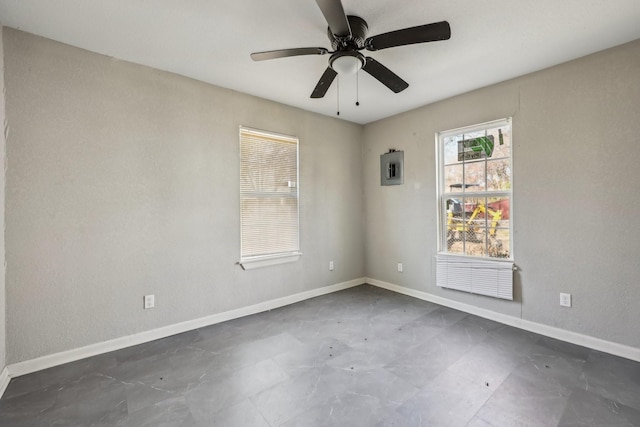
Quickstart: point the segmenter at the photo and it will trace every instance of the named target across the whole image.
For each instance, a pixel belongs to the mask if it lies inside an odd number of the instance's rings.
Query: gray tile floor
[[[0,426],[341,426],[640,426],[640,364],[489,321],[475,316],[366,285],[274,310],[61,366],[13,379],[0,402]]]

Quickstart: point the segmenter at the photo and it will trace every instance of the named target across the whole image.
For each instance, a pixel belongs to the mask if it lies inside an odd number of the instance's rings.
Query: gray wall
[[[369,277],[536,322],[640,348],[640,337],[636,325],[640,324],[639,254],[640,250],[640,148],[640,40],[507,82],[479,90],[367,125],[365,129],[364,182],[366,209],[366,270]],[[516,275],[516,302],[502,301],[435,287],[434,258],[437,252],[435,136],[436,132],[513,115],[514,259],[520,270]],[[384,188],[379,185],[379,156],[391,148],[405,151],[405,185]],[[570,292],[573,296],[573,307],[569,309],[559,307],[559,292]],[[396,262],[404,262],[404,273],[397,273]]]
[[[636,149],[640,132],[640,41],[361,127],[170,74],[101,56],[14,30],[4,29],[8,169],[6,175],[6,363],[18,362],[365,276],[517,317],[637,347],[640,339],[633,326],[638,323],[640,231],[636,218],[640,208],[640,155]],[[436,288],[433,257],[436,253],[435,132],[509,116],[514,117],[514,257],[520,269],[516,276],[516,301],[509,302]],[[238,128],[239,124],[300,136],[302,257],[300,262],[244,272],[238,266]],[[379,187],[379,155],[391,148],[405,150],[405,185]],[[560,291],[573,293],[574,308],[560,309],[557,298]],[[142,294],[155,293],[158,309],[143,311]],[[396,262],[404,262],[404,273],[396,273]],[[337,263],[334,273],[327,270],[329,259]]]
[[[6,147],[5,138],[5,107],[4,62],[2,26],[0,26],[0,123],[2,127],[0,131],[0,222],[2,225],[3,236],[0,240],[0,373],[6,365],[6,324],[5,305],[6,301],[5,294],[5,244],[4,233],[5,217],[4,213],[5,209],[5,205],[4,201],[5,197],[5,151]]]
[[[362,173],[362,127],[234,92],[178,76],[102,56],[11,29],[4,28],[6,104],[9,127],[6,207],[7,287],[7,363],[18,362],[229,310],[364,276]],[[239,266],[238,126],[243,125],[300,137],[301,239],[302,259],[298,262],[244,272]],[[155,293],[157,309],[142,310],[142,295]],[[328,260],[335,260],[335,271],[328,272]]]

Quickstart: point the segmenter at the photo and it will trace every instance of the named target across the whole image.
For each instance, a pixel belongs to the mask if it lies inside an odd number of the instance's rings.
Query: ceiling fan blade
[[[342,37],[346,37],[351,36],[351,31],[350,26],[342,5],[341,0],[315,0],[321,10],[326,20],[331,31],[335,36]]]
[[[398,93],[410,86],[402,79],[383,65],[371,57],[366,57],[366,62],[362,69],[371,75],[395,93]]]
[[[312,47],[308,48],[297,48],[268,51],[261,52],[251,53],[251,58],[255,61],[260,61],[293,56],[310,55],[323,55],[329,52],[327,49],[319,47]]]
[[[446,21],[433,23],[394,31],[370,37],[366,40],[365,45],[367,50],[374,51],[392,47],[449,39],[451,36],[450,24]]]
[[[318,82],[311,95],[311,98],[322,98],[326,93],[328,89],[331,85],[337,74],[332,68],[328,67],[325,71]]]

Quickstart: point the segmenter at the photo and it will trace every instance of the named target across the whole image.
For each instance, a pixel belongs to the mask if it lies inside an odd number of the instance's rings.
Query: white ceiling
[[[337,102],[336,81],[323,99],[310,99],[310,94],[327,65],[328,55],[293,57],[253,63],[249,56],[251,52],[296,47],[331,47],[326,34],[326,22],[315,0],[0,0],[0,23],[95,52],[169,71],[224,87],[335,117]],[[393,48],[368,53],[408,82],[409,88],[396,95],[366,73],[359,73],[359,107],[355,107],[356,77],[342,79],[340,86],[340,118],[363,124],[494,83],[505,80],[640,38],[640,0],[342,0],[346,13],[362,17],[369,23],[369,36],[447,19],[452,29],[451,40]]]

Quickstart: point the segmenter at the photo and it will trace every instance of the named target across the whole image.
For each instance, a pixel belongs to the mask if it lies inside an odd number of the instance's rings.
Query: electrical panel
[[[403,184],[404,156],[403,151],[397,151],[392,149],[387,153],[380,155],[380,162],[381,184],[382,186]]]

